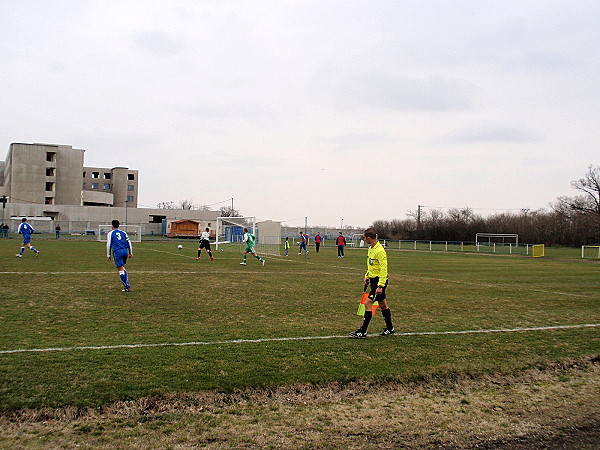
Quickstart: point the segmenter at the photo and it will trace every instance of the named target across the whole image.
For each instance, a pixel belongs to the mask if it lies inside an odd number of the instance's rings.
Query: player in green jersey
[[[249,232],[247,228],[244,228],[243,242],[247,243],[246,244],[246,248],[243,253],[243,261],[239,264],[246,265],[246,254],[250,253],[261,262],[264,267],[266,261],[260,257],[256,252],[254,247],[254,243],[256,238],[254,235]]]

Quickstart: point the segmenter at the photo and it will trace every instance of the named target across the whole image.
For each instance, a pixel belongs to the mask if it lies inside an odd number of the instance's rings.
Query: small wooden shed
[[[168,236],[181,238],[182,237],[197,238],[200,234],[200,222],[193,220],[186,219],[174,221],[170,223],[170,230]]]

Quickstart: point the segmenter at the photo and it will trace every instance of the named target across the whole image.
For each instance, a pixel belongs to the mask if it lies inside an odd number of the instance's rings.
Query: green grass
[[[547,361],[597,354],[600,349],[600,328],[588,328],[502,333],[376,337],[360,341],[343,338],[235,343],[239,339],[251,339],[346,335],[358,327],[362,319],[355,315],[362,287],[366,249],[348,249],[344,259],[337,259],[335,246],[300,257],[292,250],[290,257],[268,257],[265,268],[249,256],[247,266],[240,266],[241,256],[233,252],[215,252],[215,261],[196,260],[196,242],[183,242],[184,250],[177,251],[177,242],[146,242],[134,245],[135,256],[128,264],[133,293],[123,293],[114,265],[106,260],[104,243],[84,241],[34,240],[42,253],[38,259],[28,250],[20,260],[14,257],[20,245],[16,238],[0,241],[0,350],[161,343],[216,342],[220,344],[0,354],[0,411],[47,406],[92,406],[150,395],[206,390],[230,391],[251,387],[268,387],[299,383],[346,382],[360,378],[421,379],[440,375],[508,371]],[[600,264],[576,259],[578,249],[557,250],[556,254],[543,258],[399,251],[389,251],[390,277],[388,296],[398,332],[458,331],[600,323]],[[370,330],[374,335],[384,327],[379,313],[373,320]]]

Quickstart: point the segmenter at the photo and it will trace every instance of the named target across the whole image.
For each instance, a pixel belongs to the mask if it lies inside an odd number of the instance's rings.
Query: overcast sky
[[[600,1],[486,1],[320,0],[60,1],[0,0],[0,160],[4,158],[11,142],[66,144],[85,149],[85,166],[125,166],[140,171],[139,204],[154,208],[158,202],[187,200],[217,207],[233,205],[244,214],[295,224],[323,225],[366,226],[378,219],[402,219],[419,205],[474,208],[477,213],[525,208],[541,209],[561,195],[576,195],[569,182],[584,175],[589,164],[600,165]]]

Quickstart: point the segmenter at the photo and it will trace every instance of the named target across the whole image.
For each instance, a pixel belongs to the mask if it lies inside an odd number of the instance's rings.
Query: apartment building
[[[218,211],[167,210],[138,207],[138,171],[123,167],[104,168],[84,166],[84,150],[67,145],[12,143],[5,160],[0,162],[0,200],[5,196],[6,204],[0,204],[3,223],[8,223],[13,231],[23,216],[34,221],[36,230],[44,231],[53,230],[55,225],[60,223],[63,230],[79,232],[97,228],[98,224],[110,223],[112,219],[118,219],[125,224],[140,224],[144,233],[160,234],[164,226],[163,221],[189,219],[215,224]]]
[[[138,190],[138,171],[122,167],[106,168],[84,167],[84,150],[65,145],[12,143],[10,147],[6,160],[0,163],[0,194],[8,197],[10,202],[52,205],[103,206],[124,207],[127,201],[128,207],[137,208]]]

